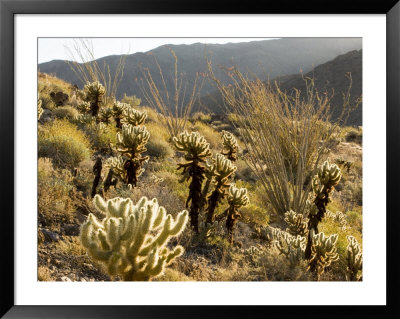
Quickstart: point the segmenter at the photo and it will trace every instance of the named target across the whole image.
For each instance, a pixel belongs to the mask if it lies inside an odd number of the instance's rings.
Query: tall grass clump
[[[66,120],[59,120],[57,119],[52,122],[45,124],[38,134],[38,153],[39,157],[46,157],[51,158],[54,164],[60,167],[73,169],[83,160],[90,158],[91,154],[90,144],[88,139],[85,134],[74,125]]]
[[[342,116],[335,123],[331,121],[330,97],[326,94],[319,94],[314,88],[313,79],[305,79],[307,90],[302,96],[298,90],[291,95],[280,90],[278,86],[267,84],[258,79],[251,79],[236,69],[228,72],[232,84],[224,85],[215,76],[209,61],[209,70],[210,76],[215,82],[223,98],[229,113],[234,115],[235,120],[232,124],[236,127],[247,149],[246,160],[251,169],[262,185],[267,199],[270,203],[274,212],[282,221],[285,213],[291,209],[297,212],[303,212],[311,189],[311,177],[315,175],[317,169],[327,150],[327,142],[336,131],[340,122],[346,114],[346,107],[343,108]]]
[[[172,55],[174,60],[174,66],[172,79],[167,79],[164,74],[156,58],[155,63],[159,71],[160,80],[158,84],[154,81],[155,75],[150,73],[149,68],[142,68],[141,90],[144,97],[150,107],[157,110],[165,121],[171,139],[184,131],[188,122],[194,104],[198,97],[202,84],[199,74],[196,74],[191,90],[187,88],[188,81],[183,73],[178,73],[178,59],[174,51],[170,49]]]

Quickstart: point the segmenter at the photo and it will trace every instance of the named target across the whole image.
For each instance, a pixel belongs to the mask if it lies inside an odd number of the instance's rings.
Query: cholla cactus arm
[[[97,117],[99,111],[100,105],[103,101],[103,98],[106,92],[105,88],[104,87],[100,82],[96,81],[91,83],[89,82],[85,85],[84,90],[88,101],[89,103],[90,101],[92,117],[93,116]]]
[[[44,111],[42,107],[42,100],[40,99],[37,100],[37,104],[38,120],[39,120],[42,115]]]
[[[89,113],[91,109],[90,104],[90,102],[83,101],[78,104],[77,105],[76,107],[79,113],[83,115],[85,115]]]
[[[298,235],[304,237],[307,235],[307,221],[302,214],[298,214],[291,210],[287,212],[286,211],[284,220],[288,225],[289,227],[285,230],[289,233],[294,236]]]
[[[123,110],[121,122],[123,124],[129,124],[135,126],[136,126],[140,125],[144,123],[147,117],[147,113],[146,112],[142,112],[130,107],[131,108],[126,108]]]
[[[116,127],[121,129],[122,125],[121,121],[124,110],[131,108],[131,107],[129,104],[123,103],[116,101],[113,105],[112,110],[114,118],[116,122]]]
[[[156,199],[150,200],[143,196],[135,205],[131,199],[116,198],[105,201],[97,194],[94,199],[94,206],[107,216],[100,222],[93,214],[89,214],[88,219],[81,227],[80,238],[90,257],[103,265],[108,274],[113,277],[118,276],[125,281],[147,281],[162,274],[166,266],[183,253],[185,249],[178,245],[172,249],[168,248],[168,243],[171,238],[179,236],[185,227],[188,219],[187,211],[180,212],[174,221],[172,216],[166,213],[165,209],[159,206]]]
[[[325,215],[326,211],[326,207],[330,200],[329,196],[334,189],[334,188],[339,182],[341,178],[341,172],[339,167],[335,164],[331,164],[327,161],[325,161],[318,171],[314,177],[312,181],[312,187],[314,194],[314,198],[313,203],[317,210],[311,209],[308,218],[308,230],[309,230],[305,255],[306,260],[311,258],[311,248],[312,244],[311,231],[312,229],[316,235],[318,232],[318,225],[319,223]]]
[[[205,174],[206,181],[202,191],[201,201],[200,210],[202,210],[206,203],[211,183],[215,182],[214,181],[215,171],[215,166],[206,162],[205,165],[204,176]]]
[[[225,156],[221,154],[216,154],[216,156],[213,160],[215,168],[214,175],[215,173],[215,180],[214,184],[215,186],[214,190],[211,194],[208,199],[207,216],[206,223],[213,223],[214,219],[214,213],[216,208],[218,204],[226,195],[226,191],[229,187],[228,180],[231,175],[236,171],[236,168],[229,159],[225,158]]]
[[[226,224],[228,235],[228,239],[230,243],[233,243],[233,231],[234,227],[241,215],[238,209],[244,206],[247,206],[250,202],[247,192],[247,188],[238,188],[233,184],[231,184],[229,190],[228,197],[228,201],[229,207],[227,211],[227,217]]]
[[[100,122],[102,122],[108,125],[109,124],[110,124],[112,116],[112,109],[108,107],[101,107],[99,113],[99,118]]]
[[[186,207],[190,206],[190,220],[192,229],[197,233],[199,232],[198,223],[198,219],[200,208],[202,205],[202,184],[205,177],[205,168],[203,163],[211,154],[209,147],[209,143],[197,132],[188,133],[186,130],[175,137],[173,137],[173,144],[178,151],[184,152],[185,163],[178,164],[178,170],[182,169],[182,175],[184,180],[191,180],[189,187],[189,194],[186,203]]]
[[[355,237],[349,235],[347,238],[348,244],[346,252],[346,262],[347,266],[346,271],[346,279],[349,281],[358,281],[362,280],[362,255],[361,248]]]
[[[223,130],[222,132],[223,142],[223,149],[221,153],[226,156],[229,160],[233,161],[233,162],[237,160],[238,144],[236,139],[234,135],[231,133],[227,131]]]
[[[337,253],[336,244],[338,237],[337,233],[326,237],[323,232],[317,234],[316,235],[312,229],[310,232],[313,240],[313,244],[311,249],[312,253],[312,257],[309,261],[309,268],[311,272],[315,272],[317,280],[318,280],[324,271],[326,267],[330,266],[332,262],[336,261],[340,258]]]

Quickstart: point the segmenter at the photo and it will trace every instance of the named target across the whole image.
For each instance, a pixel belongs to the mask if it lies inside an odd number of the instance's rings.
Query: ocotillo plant
[[[189,188],[189,194],[186,203],[186,207],[188,208],[190,202],[190,220],[192,229],[197,233],[199,232],[198,225],[198,219],[200,210],[202,194],[202,185],[205,175],[205,170],[204,163],[207,157],[211,156],[211,152],[209,148],[209,143],[197,132],[188,133],[186,130],[176,137],[173,137],[173,143],[177,150],[184,153],[184,158],[186,162],[178,165],[178,170],[182,169],[183,180],[191,180]]]
[[[312,187],[314,194],[314,198],[313,203],[316,209],[311,209],[308,218],[308,234],[307,245],[305,253],[305,258],[310,260],[311,256],[311,251],[312,241],[311,230],[313,230],[315,234],[318,234],[318,225],[321,220],[325,216],[326,208],[330,200],[329,196],[334,189],[334,188],[339,182],[341,178],[341,172],[338,166],[334,164],[331,164],[327,161],[325,161],[318,171],[317,175],[315,175],[312,181]]]
[[[340,258],[337,253],[336,244],[338,238],[338,234],[334,234],[327,237],[323,232],[316,234],[315,235],[314,230],[310,230],[313,242],[311,250],[312,252],[312,257],[309,261],[309,267],[310,271],[316,274],[317,281],[325,270],[332,262],[336,261]]]
[[[234,227],[241,215],[239,211],[239,208],[246,206],[250,203],[249,197],[248,197],[246,188],[238,188],[233,184],[231,184],[229,190],[228,196],[228,200],[229,208],[223,214],[227,214],[226,227],[227,227],[228,239],[231,244],[233,243],[233,231]]]
[[[208,204],[207,211],[206,222],[210,224],[214,222],[214,216],[215,210],[218,204],[222,201],[226,194],[226,190],[228,189],[229,185],[228,181],[230,176],[236,171],[236,168],[229,159],[225,158],[225,156],[221,154],[216,154],[216,156],[213,160],[213,164],[215,167],[214,175],[215,173],[215,179],[214,183],[215,187],[208,199]]]
[[[122,127],[122,123],[121,122],[124,110],[130,108],[130,105],[125,103],[123,103],[116,101],[113,105],[112,110],[116,125],[117,128],[121,128]]]
[[[84,89],[86,96],[88,102],[89,100],[91,107],[91,115],[97,117],[100,107],[103,101],[103,98],[106,92],[105,88],[103,86],[100,82],[96,81],[91,83],[89,82],[85,85]]]
[[[237,161],[238,144],[236,139],[235,136],[231,133],[227,131],[223,130],[222,132],[223,142],[223,149],[220,153],[224,155],[233,162]]]
[[[296,236],[298,235],[304,237],[307,235],[307,221],[302,214],[298,214],[291,210],[287,212],[286,211],[284,220],[288,225],[288,229],[287,227],[286,232],[290,233],[291,235]]]
[[[135,205],[130,198],[125,199],[117,197],[106,201],[97,194],[93,201],[96,208],[107,216],[100,222],[93,214],[89,214],[87,221],[81,227],[80,240],[92,259],[104,265],[107,272],[112,278],[118,276],[124,281],[148,281],[162,274],[166,265],[170,264],[173,260],[184,252],[183,247],[178,245],[171,250],[167,245],[170,239],[179,235],[185,227],[188,217],[187,211],[180,212],[175,219],[169,214],[167,215],[166,210],[158,204],[157,199],[149,200],[143,196]]]
[[[39,120],[44,111],[42,107],[42,100],[38,99],[37,101],[37,105],[38,119]]]
[[[122,125],[122,131],[119,133],[117,133],[117,137],[116,150],[123,156],[127,158],[124,162],[124,169],[126,172],[126,184],[130,184],[135,187],[137,186],[137,177],[141,174],[143,162],[147,161],[149,158],[148,156],[142,157],[142,153],[147,150],[145,146],[150,136],[149,132],[147,131],[145,126],[133,126],[128,124]]]
[[[147,113],[145,112],[141,112],[131,107],[129,108],[125,108],[123,111],[121,122],[123,124],[129,124],[135,126],[136,126],[140,125],[144,123],[147,117]]]
[[[349,281],[362,281],[362,273],[358,273],[362,271],[362,254],[360,245],[354,237],[349,235],[347,238],[348,244],[346,252],[346,262],[347,266],[346,271],[346,279]]]

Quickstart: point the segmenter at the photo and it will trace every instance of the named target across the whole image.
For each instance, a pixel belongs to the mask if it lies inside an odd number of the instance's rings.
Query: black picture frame
[[[396,195],[398,188],[400,157],[398,147],[400,109],[400,2],[396,0],[325,0],[258,2],[250,0],[243,3],[233,3],[204,0],[197,2],[174,0],[170,1],[156,0],[138,0],[134,1],[118,0],[0,0],[0,144],[0,181],[2,204],[0,223],[1,267],[1,283],[0,314],[6,318],[157,318],[173,317],[178,318],[242,317],[255,316],[257,312],[268,317],[285,315],[299,317],[308,317],[319,312],[325,317],[358,317],[366,315],[378,318],[400,318],[398,302],[399,272],[396,268],[395,259],[399,243],[396,231],[399,223]],[[45,14],[130,14],[224,14],[233,13],[250,14],[385,14],[387,21],[387,101],[386,112],[387,136],[386,140],[387,188],[386,216],[387,220],[387,306],[312,306],[207,306],[36,306],[16,306],[14,300],[14,201],[14,178],[15,174],[14,137],[14,30],[14,14]]]

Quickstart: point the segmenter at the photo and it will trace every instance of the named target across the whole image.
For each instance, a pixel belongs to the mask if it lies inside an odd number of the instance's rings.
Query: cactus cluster
[[[229,208],[223,213],[227,215],[226,226],[228,234],[228,239],[230,243],[233,243],[233,231],[234,227],[241,215],[238,209],[244,206],[247,206],[250,202],[247,192],[247,188],[238,188],[233,184],[231,184],[229,189],[228,196],[228,200]]]
[[[308,231],[307,245],[305,255],[306,259],[310,259],[312,254],[311,249],[313,238],[312,240],[311,230],[316,234],[318,234],[318,225],[319,223],[325,215],[327,206],[330,201],[329,196],[334,189],[334,188],[339,182],[341,178],[341,171],[339,167],[335,164],[331,164],[327,161],[325,161],[320,168],[317,173],[314,177],[312,181],[312,187],[314,194],[314,198],[313,203],[316,207],[312,209],[311,208],[308,217]]]
[[[202,184],[205,177],[205,169],[204,165],[206,158],[210,156],[211,152],[209,148],[209,145],[203,136],[196,132],[189,133],[185,131],[173,138],[173,143],[176,149],[184,153],[184,158],[187,162],[178,164],[178,170],[182,169],[183,180],[191,180],[189,187],[189,194],[185,204],[188,209],[190,202],[190,216],[191,226],[196,233],[199,233],[198,220],[200,211],[200,207],[202,203]]]
[[[304,237],[307,235],[308,230],[307,225],[307,221],[303,214],[299,214],[291,210],[287,212],[286,211],[284,221],[287,223],[288,227],[285,232],[287,232],[294,236],[298,235]]]
[[[158,204],[157,199],[149,200],[143,196],[135,205],[131,199],[116,198],[105,201],[97,194],[93,201],[96,209],[105,214],[105,218],[100,222],[93,214],[89,214],[87,221],[81,227],[80,238],[90,257],[96,261],[104,265],[106,271],[112,277],[119,277],[124,281],[148,281],[162,274],[166,266],[183,253],[183,247],[178,245],[171,250],[167,245],[170,239],[179,235],[185,227],[188,217],[187,211],[180,212],[175,219],[169,214],[167,215],[166,210]]]
[[[122,103],[117,101],[113,104],[112,111],[116,123],[116,127],[119,128],[123,127],[122,126],[122,122],[121,122],[124,110],[130,108],[130,105],[125,103]]]
[[[84,101],[82,101],[76,105],[76,107],[79,113],[83,115],[85,115],[89,113],[91,109],[90,106],[90,102]]]
[[[310,271],[315,273],[318,281],[326,268],[326,267],[330,266],[332,262],[336,261],[340,258],[337,253],[336,244],[338,237],[337,233],[326,237],[322,231],[316,235],[312,229],[310,232],[312,237],[313,243],[311,249],[312,253],[312,257],[309,261],[309,267]]]
[[[98,116],[99,114],[99,121],[107,125],[108,125],[111,123],[112,115],[112,109],[104,106],[105,107],[101,107]]]
[[[84,88],[84,91],[86,96],[86,100],[90,102],[91,112],[92,116],[93,116],[97,117],[100,107],[103,102],[103,98],[106,92],[105,88],[104,87],[99,81],[94,81],[96,82],[87,82]]]
[[[226,196],[226,192],[230,185],[228,182],[231,175],[235,172],[237,168],[233,165],[231,161],[221,154],[216,154],[215,158],[213,158],[213,162],[214,170],[213,168],[214,178],[214,190],[208,198],[208,202],[206,222],[210,224],[214,222],[214,217],[215,210],[217,206],[222,200]]]
[[[342,229],[346,229],[348,226],[348,225],[345,214],[341,213],[343,212],[338,211],[335,213],[334,213],[329,210],[327,210],[325,214],[327,218],[329,218],[340,225]]]
[[[225,155],[227,158],[233,162],[237,160],[238,144],[236,139],[234,135],[231,133],[227,131],[223,130],[222,132],[223,142],[223,149],[221,152],[221,154]]]
[[[122,115],[121,123],[124,124],[129,124],[135,126],[142,125],[145,121],[147,117],[147,113],[139,111],[131,107],[127,108],[124,108]]]
[[[346,279],[349,281],[362,281],[362,254],[360,245],[354,237],[349,235],[347,238],[348,244],[346,252],[346,266],[347,264],[346,273]]]

